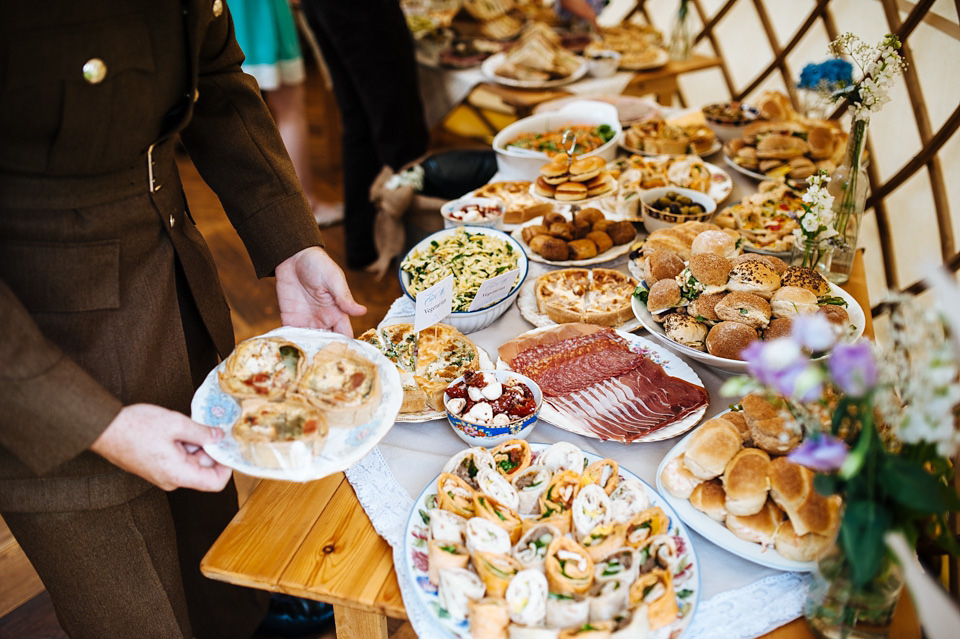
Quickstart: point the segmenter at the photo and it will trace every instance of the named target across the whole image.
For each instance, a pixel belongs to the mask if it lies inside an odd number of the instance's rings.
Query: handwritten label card
[[[474,311],[488,306],[506,297],[516,280],[520,269],[514,269],[489,279],[482,282],[474,299],[469,306],[468,311]]]
[[[416,299],[416,307],[414,323],[414,329],[417,333],[441,321],[451,313],[453,300],[453,276],[452,274],[435,285],[417,294]]]

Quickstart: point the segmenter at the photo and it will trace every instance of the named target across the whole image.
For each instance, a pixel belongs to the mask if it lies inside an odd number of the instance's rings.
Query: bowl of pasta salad
[[[520,243],[508,234],[492,228],[469,226],[459,226],[439,231],[427,237],[414,246],[401,261],[399,272],[400,282],[405,295],[415,302],[418,294],[434,286],[449,276],[453,275],[453,311],[443,321],[465,334],[481,330],[496,321],[510,306],[519,294],[520,288],[527,276],[529,261]],[[511,272],[517,273],[503,297],[495,298],[479,309],[474,301],[483,283]]]

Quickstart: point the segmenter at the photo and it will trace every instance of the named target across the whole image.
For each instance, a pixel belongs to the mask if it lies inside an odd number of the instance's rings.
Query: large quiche
[[[444,410],[442,398],[444,390],[454,380],[468,370],[474,371],[479,369],[479,354],[476,346],[467,337],[451,326],[438,323],[416,334],[413,329],[413,324],[401,323],[381,328],[379,335],[375,329],[370,329],[358,338],[379,348],[399,369],[404,393],[400,413],[415,413],[430,409],[440,411]]]
[[[558,323],[578,322],[604,326],[617,327],[633,317],[631,302],[632,295],[638,284],[633,277],[615,270],[600,268],[591,269],[579,268],[569,268],[550,272],[540,276],[536,283],[535,293],[539,311]]]

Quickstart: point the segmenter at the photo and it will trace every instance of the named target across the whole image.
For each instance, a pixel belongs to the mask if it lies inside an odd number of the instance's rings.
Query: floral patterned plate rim
[[[428,575],[429,562],[427,553],[428,511],[436,505],[436,478],[421,491],[409,515],[404,535],[404,549],[403,556],[414,594],[451,639],[472,639],[467,620],[459,623],[452,619],[440,605],[436,587],[430,583]],[[651,486],[623,466],[619,466],[621,479],[633,479],[642,483],[646,490],[652,506],[659,506],[669,517],[669,534],[677,541],[679,557],[673,573],[674,585],[678,598],[679,618],[671,624],[649,634],[649,639],[679,639],[689,625],[693,617],[701,595],[701,578],[697,556],[692,540],[682,521],[668,501]],[[530,442],[530,446],[535,456],[547,448],[550,444]],[[583,450],[590,464],[603,458],[599,455]]]
[[[322,452],[309,466],[293,469],[272,469],[254,465],[242,456],[237,442],[232,435],[232,426],[241,413],[239,403],[220,389],[217,373],[225,367],[223,361],[209,373],[194,395],[191,404],[191,416],[195,421],[224,430],[225,435],[220,441],[205,447],[205,451],[217,462],[251,476],[262,478],[304,482],[319,479],[347,468],[363,458],[386,434],[394,423],[403,399],[403,393],[398,372],[395,366],[373,346],[327,331],[282,326],[258,337],[279,337],[291,341],[303,349],[309,361],[320,349],[332,342],[342,342],[376,363],[380,377],[382,396],[378,407],[371,421],[349,428],[331,428]]]
[[[652,341],[621,329],[614,329],[617,334],[628,342],[632,351],[644,354],[658,364],[670,375],[704,388],[703,380],[680,357],[669,349]],[[709,406],[706,404],[677,422],[658,429],[634,440],[631,444],[660,441],[681,435],[693,428],[699,423]],[[539,418],[564,430],[591,438],[601,439],[596,433],[583,427],[578,421],[571,419],[565,414],[544,401]],[[505,362],[498,358],[495,368],[503,370],[511,370]],[[551,326],[533,329],[521,335],[526,335],[548,330]]]

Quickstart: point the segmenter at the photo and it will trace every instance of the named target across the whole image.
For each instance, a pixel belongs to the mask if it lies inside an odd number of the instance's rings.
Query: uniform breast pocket
[[[155,63],[148,29],[142,15],[128,15],[87,25],[17,33],[6,42],[5,86],[0,89],[0,136],[5,142],[0,148],[0,164],[21,171],[63,174],[96,172],[113,144],[146,126],[146,107],[154,102]]]

